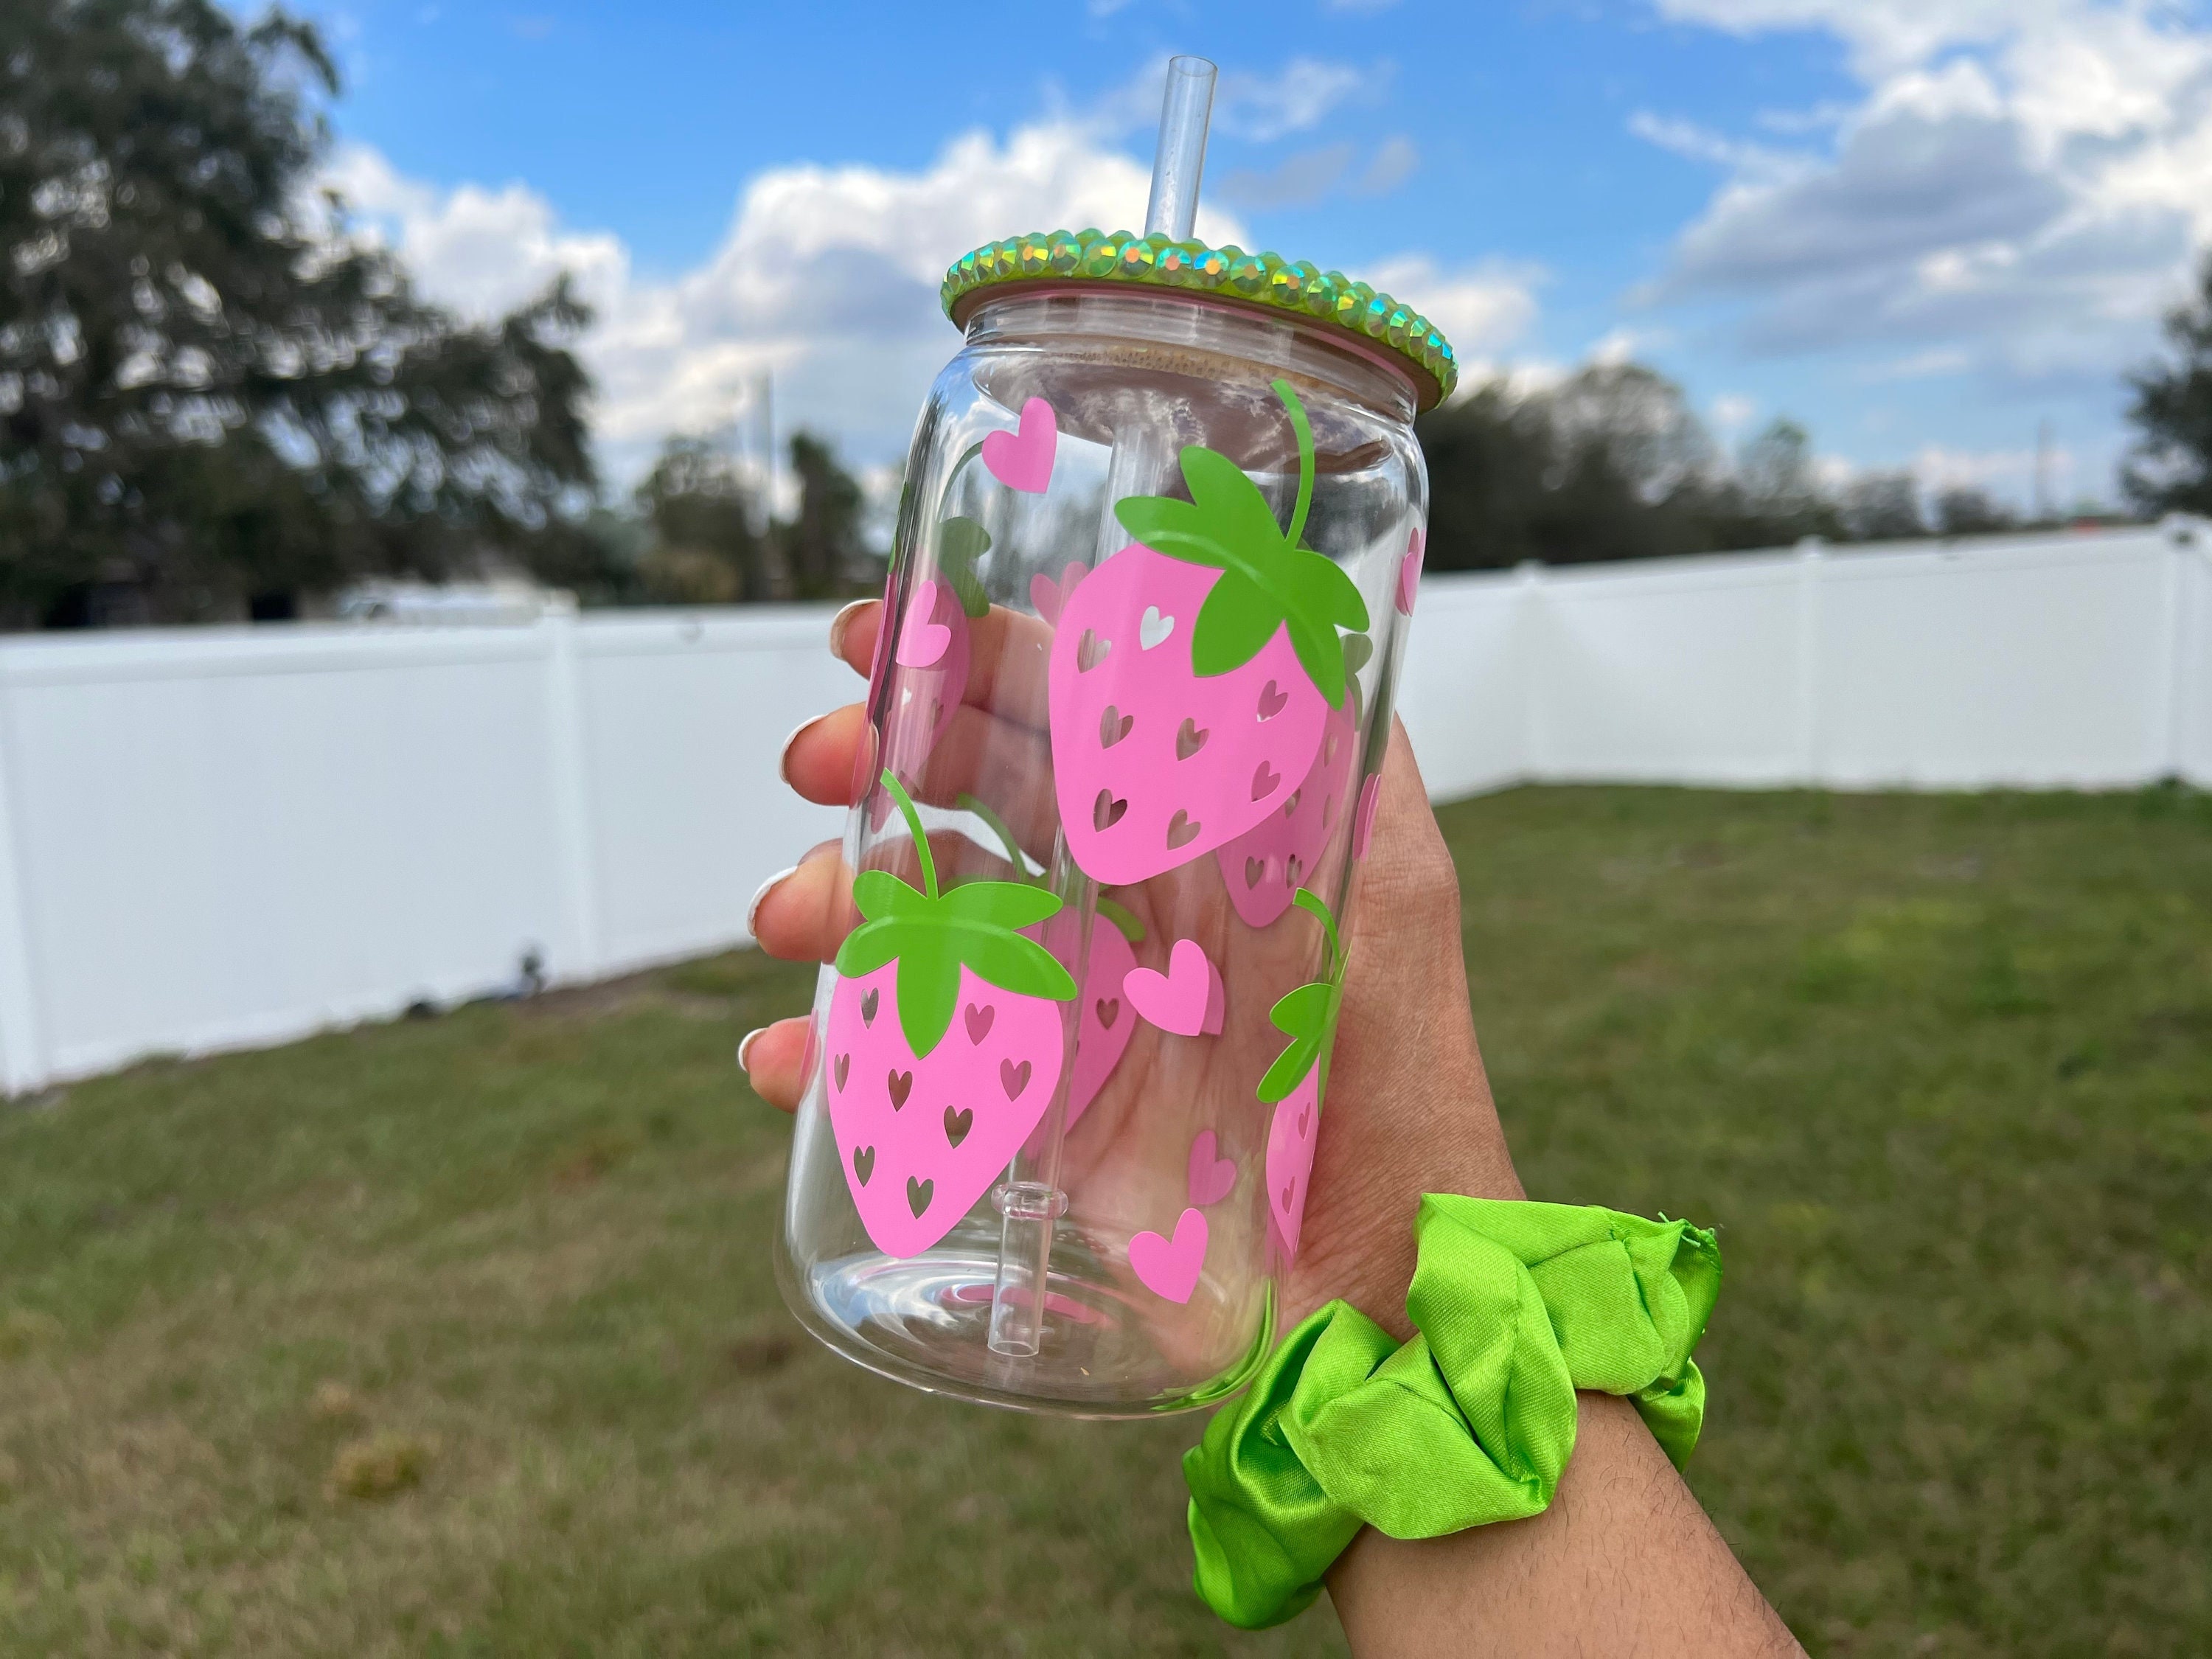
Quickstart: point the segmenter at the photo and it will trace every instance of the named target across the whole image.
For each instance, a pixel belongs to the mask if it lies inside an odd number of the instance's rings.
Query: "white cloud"
[[[1371,284],[1426,315],[1448,337],[1470,380],[1476,364],[1521,339],[1537,313],[1534,289],[1541,275],[1532,268],[1491,262],[1448,270],[1426,255],[1413,254],[1380,261],[1361,273]]]
[[[1723,392],[1714,397],[1709,406],[1711,423],[1723,442],[1732,442],[1736,435],[1745,428],[1759,411],[1759,404],[1756,399],[1743,394]]]
[[[1223,72],[1218,80],[1210,118],[1211,132],[1254,143],[1270,143],[1312,130],[1346,102],[1376,102],[1388,89],[1395,70],[1388,60],[1362,66],[1300,56],[1291,59],[1273,75],[1235,69]],[[1089,127],[1103,137],[1151,133],[1159,119],[1169,54],[1162,52],[1079,113],[1063,111],[1059,118]]]
[[[1232,71],[1224,74],[1218,82],[1212,115],[1213,129],[1231,137],[1264,143],[1314,128],[1346,101],[1378,97],[1388,87],[1393,70],[1386,63],[1363,69],[1350,64],[1298,57],[1273,76]]]
[[[2149,347],[2156,316],[2184,290],[2192,248],[2212,239],[2212,34],[2144,0],[1656,0],[1663,15],[1747,33],[1777,28],[1823,29],[1844,41],[1868,90],[1820,152],[1784,156],[1657,114],[1636,118],[1642,137],[1730,170],[1703,214],[1678,239],[1670,271],[1645,297],[1664,300],[1724,293],[1749,298],[1746,338],[1756,349],[1787,352],[1863,344],[1924,345],[1899,360],[1905,373],[1978,368],[2008,380],[2059,376],[2105,380]]]
[[[666,281],[640,281],[618,236],[564,228],[547,200],[527,186],[436,188],[400,176],[374,151],[351,147],[336,159],[330,179],[402,256],[427,294],[474,316],[493,316],[539,290],[559,269],[570,269],[599,314],[581,349],[599,386],[594,425],[615,479],[626,480],[665,432],[712,428],[728,420],[761,370],[773,371],[778,426],[833,432],[854,459],[878,463],[900,454],[931,378],[959,343],[938,304],[939,281],[952,259],[989,240],[1026,230],[1126,225],[1140,216],[1149,183],[1146,169],[1079,125],[1056,122],[1019,129],[1001,141],[980,132],[953,139],[927,169],[908,173],[867,167],[789,166],[764,172],[748,182],[723,240],[702,264]],[[1202,207],[1198,233],[1215,242],[1249,240],[1235,218]]]

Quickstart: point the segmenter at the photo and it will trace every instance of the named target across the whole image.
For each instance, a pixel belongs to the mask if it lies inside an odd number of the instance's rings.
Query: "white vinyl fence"
[[[800,719],[858,694],[859,683],[824,650],[828,608],[552,616],[527,626],[416,629],[308,625],[16,639],[0,644],[0,1093],[106,1069],[143,1054],[245,1046],[510,984],[532,950],[556,981],[579,981],[743,941],[745,902],[763,878],[841,826],[840,813],[799,804],[774,776],[781,742]],[[2114,787],[2175,775],[2212,785],[2212,564],[2204,526],[2178,520],[2155,530],[1431,578],[1399,696],[1433,793],[1448,798],[1526,779],[1930,787]]]

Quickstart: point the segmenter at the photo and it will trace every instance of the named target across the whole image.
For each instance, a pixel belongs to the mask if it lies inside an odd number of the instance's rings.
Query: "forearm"
[[[1357,1659],[1425,1659],[1468,1654],[1523,1656],[1636,1655],[1641,1659],[1760,1659],[1802,1652],[1779,1618],[1769,1607],[1626,1399],[1581,1394],[1577,1448],[1544,1514],[1428,1540],[1403,1541],[1364,1530],[1329,1574],[1328,1588]]]

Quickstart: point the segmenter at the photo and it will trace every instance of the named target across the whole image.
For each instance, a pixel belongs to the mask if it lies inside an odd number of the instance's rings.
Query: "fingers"
[[[749,1033],[738,1046],[738,1059],[754,1092],[767,1103],[786,1112],[794,1111],[804,1091],[811,1022],[807,1017],[789,1018]]]
[[[757,894],[751,904],[748,928],[763,951],[781,960],[826,961],[835,955],[850,915],[851,877],[842,860],[841,843],[829,841],[810,850],[799,865],[770,878]]]
[[[856,784],[856,758],[868,733],[865,704],[853,703],[817,716],[798,727],[786,742],[779,768],[784,779],[802,798],[817,804],[842,806],[852,805]]]
[[[963,702],[1040,732],[1047,724],[1047,672],[1053,632],[1043,620],[994,605],[983,617],[970,619],[970,662]],[[883,601],[866,599],[848,606],[832,621],[831,650],[865,678],[872,672],[883,622]]]

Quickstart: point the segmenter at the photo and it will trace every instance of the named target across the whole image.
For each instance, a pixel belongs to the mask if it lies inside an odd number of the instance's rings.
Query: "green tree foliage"
[[[1498,382],[1479,386],[1418,422],[1431,483],[1428,564],[1434,568],[1499,568],[1528,560],[1565,563],[1784,546],[1812,535],[1842,542],[1925,536],[1929,529],[1915,481],[1905,472],[1865,473],[1832,493],[1818,478],[1807,430],[1783,417],[1751,437],[1728,464],[1677,386],[1646,367],[1626,364],[1589,367],[1552,388],[1521,394]],[[1981,492],[1953,492],[1938,521],[1946,534],[2001,529],[2014,521]]]
[[[799,599],[820,599],[841,595],[870,585],[872,562],[862,540],[866,497],[860,483],[842,468],[830,443],[802,430],[790,439],[789,461],[801,489],[797,520],[777,527],[791,596]]]
[[[754,527],[754,501],[731,457],[711,440],[679,434],[667,439],[648,477],[637,488],[634,501],[652,537],[639,563],[645,592],[657,601],[691,604],[729,603],[770,598],[765,549]]]
[[[308,99],[336,91],[337,76],[313,29],[277,10],[248,27],[207,0],[15,0],[0,9],[0,622],[54,618],[102,587],[132,592],[157,619],[222,614],[249,594],[331,586],[361,571],[447,574],[494,552],[560,562],[584,557],[567,511],[593,481],[582,406],[589,386],[567,345],[588,317],[564,283],[496,325],[468,327],[416,295],[389,253],[346,238],[337,206],[311,188],[328,133]]]
[[[1946,537],[1993,533],[2015,528],[2021,524],[2017,514],[1992,500],[1985,491],[1978,488],[1961,486],[1942,491],[1935,502],[1936,528]]]
[[[868,549],[865,539],[866,495],[860,483],[842,467],[830,442],[801,430],[790,440],[788,454],[799,495],[796,515],[786,520],[768,518],[753,483],[720,439],[679,434],[666,438],[651,471],[634,492],[629,515],[595,514],[587,526],[599,562],[569,584],[590,602],[699,605],[822,599],[872,591],[882,581],[883,556]]]
[[[2167,313],[2162,331],[2171,356],[2129,378],[2135,396],[2127,415],[2141,434],[2122,476],[2124,487],[2132,503],[2147,516],[2175,510],[2212,515],[2212,255],[2208,255],[2200,270],[2197,296]]]

